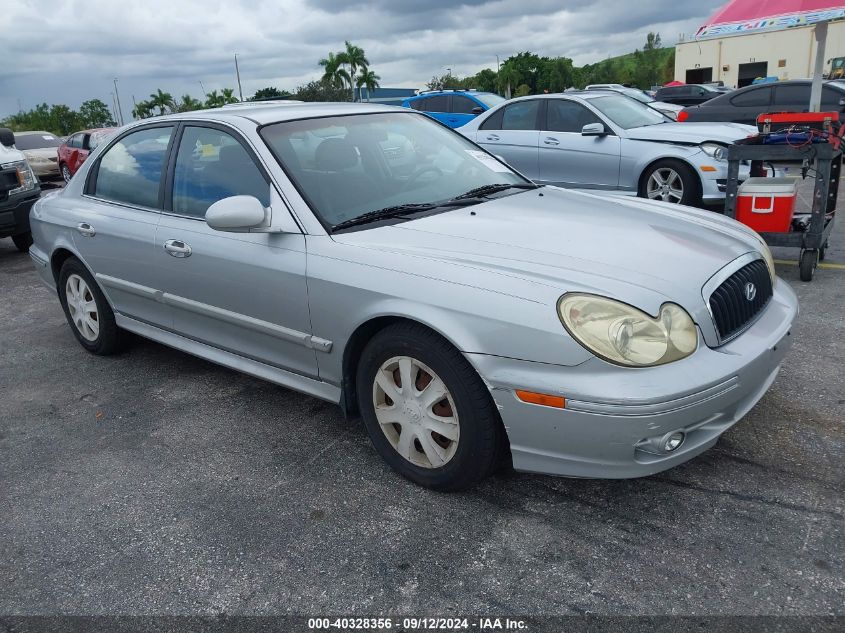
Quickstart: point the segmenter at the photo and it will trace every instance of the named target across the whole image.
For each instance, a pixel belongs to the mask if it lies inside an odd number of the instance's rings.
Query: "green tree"
[[[187,94],[184,94],[181,98],[175,105],[174,111],[179,112],[188,112],[203,109],[204,105],[202,101],[194,98]]]
[[[365,54],[364,49],[351,43],[347,40],[345,43],[345,50],[341,55],[342,61],[348,66],[349,84],[353,92],[353,102],[355,99],[354,84],[356,81],[356,76],[359,70],[366,72],[369,66],[369,62]]]
[[[356,78],[356,85],[359,90],[359,96],[361,93],[361,88],[366,88],[367,94],[367,100],[369,101],[370,92],[374,91],[379,85],[380,76],[376,74],[373,70],[366,68],[361,71]]]
[[[321,81],[325,84],[335,88],[341,88],[350,83],[350,77],[348,72],[342,66],[345,62],[345,53],[336,54],[331,51],[326,57],[318,61],[319,65],[323,67],[324,73]]]
[[[291,96],[290,92],[273,87],[267,87],[258,90],[253,96],[247,99],[247,101],[258,101],[268,99],[287,97]]]
[[[79,116],[82,127],[89,128],[111,127],[115,125],[110,111],[107,105],[99,99],[92,99],[82,103],[79,112]]]
[[[520,97],[527,96],[531,94],[531,87],[526,84],[521,84],[516,90],[514,97]]]
[[[220,107],[226,104],[225,98],[215,89],[206,94],[205,108],[215,108]]]
[[[322,79],[316,81],[312,81],[297,88],[293,95],[295,99],[308,102],[345,102],[350,100],[350,94],[345,87],[338,87],[332,83]]]
[[[156,92],[151,94],[149,101],[153,109],[158,108],[158,115],[164,115],[173,110],[175,103],[171,94],[163,91],[158,88]]]
[[[238,103],[238,98],[234,94],[234,88],[223,88],[221,91],[221,96],[224,101],[224,104]]]
[[[151,102],[142,100],[136,103],[132,110],[132,114],[135,119],[143,119],[148,118],[154,115],[154,107]]]

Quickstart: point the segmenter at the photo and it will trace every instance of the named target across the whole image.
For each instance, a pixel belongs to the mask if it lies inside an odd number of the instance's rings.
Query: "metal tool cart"
[[[761,233],[768,246],[800,247],[799,268],[801,281],[810,282],[819,260],[823,260],[834,223],[842,160],[842,150],[829,143],[808,143],[801,145],[777,144],[736,144],[728,147],[728,172],[726,191],[725,215],[735,219],[739,181],[740,161],[752,161],[752,173],[756,173],[755,168],[765,162],[802,161],[806,159],[815,175],[815,186],[809,224],[806,231],[795,231],[780,233]]]

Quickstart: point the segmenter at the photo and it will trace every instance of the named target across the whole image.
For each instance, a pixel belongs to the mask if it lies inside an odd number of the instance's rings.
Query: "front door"
[[[540,133],[539,155],[540,181],[546,183],[567,187],[577,187],[607,189],[615,189],[619,183],[620,153],[620,140],[597,115],[580,103],[564,99],[548,99],[547,103],[546,122]],[[601,123],[610,134],[603,136],[582,136],[582,127],[593,123]]]
[[[500,108],[483,121],[476,135],[476,142],[492,154],[502,156],[510,166],[519,171],[529,179],[538,180],[540,176],[538,160],[539,152],[538,147],[540,134],[538,124],[538,119],[540,112],[540,99],[530,99],[512,103]]]
[[[171,194],[156,233],[156,257],[169,271],[164,288],[166,302],[174,308],[174,331],[192,339],[309,377],[317,377],[315,344],[311,337],[305,271],[305,238],[296,227],[288,211],[252,152],[235,133],[220,126],[189,124],[183,129],[176,153]],[[233,233],[214,230],[204,222],[205,211],[216,201],[233,195],[252,195],[272,210],[274,228],[284,228],[288,232],[270,233]]]
[[[72,224],[75,245],[84,262],[88,266],[107,295],[116,312],[161,327],[169,328],[172,324],[170,309],[158,300],[163,267],[155,259],[155,230],[161,217],[162,185],[168,147],[174,130],[173,125],[142,128],[124,136],[108,148],[94,167],[85,191],[87,195],[78,205],[69,204],[67,217]]]

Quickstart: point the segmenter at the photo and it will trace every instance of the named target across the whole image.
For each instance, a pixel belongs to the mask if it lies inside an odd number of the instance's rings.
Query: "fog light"
[[[664,437],[662,448],[663,452],[671,452],[680,447],[683,443],[686,435],[682,432],[674,432]]]

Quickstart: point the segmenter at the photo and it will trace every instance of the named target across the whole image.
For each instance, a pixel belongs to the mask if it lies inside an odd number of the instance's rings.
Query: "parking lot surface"
[[[496,476],[471,492],[447,495],[423,490],[396,476],[373,451],[360,422],[346,422],[336,407],[138,338],[122,355],[106,358],[89,355],[75,342],[54,293],[39,282],[27,255],[17,253],[8,238],[0,241],[0,557],[0,614],[478,614],[700,614],[845,615],[845,465],[845,222],[840,219],[826,262],[811,284],[799,282],[797,265],[778,265],[780,275],[798,292],[802,311],[793,333],[795,341],[775,384],[762,401],[711,450],[688,464],[649,478],[624,481],[575,480],[513,473]],[[776,259],[797,259],[795,250],[776,250]]]

